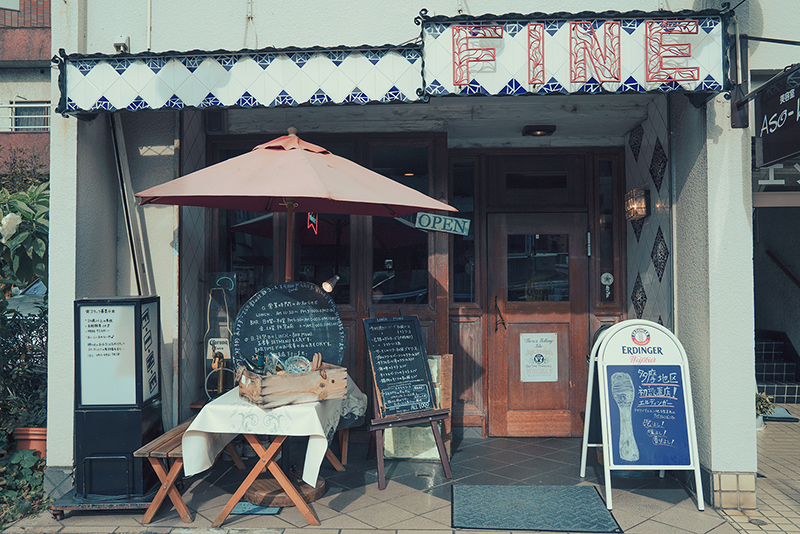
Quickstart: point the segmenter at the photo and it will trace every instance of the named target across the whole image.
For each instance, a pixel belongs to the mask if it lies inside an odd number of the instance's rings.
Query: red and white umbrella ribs
[[[181,205],[231,209],[265,213],[293,211],[398,217],[421,211],[458,211],[450,206],[344,158],[335,155],[323,148],[303,141],[295,135],[287,135],[258,146],[250,152],[224,161],[136,194],[142,205],[151,204]]]
[[[335,155],[323,148],[303,141],[291,133],[254,148],[251,152],[232,158],[136,194],[142,205],[157,204],[194,206],[266,213],[287,211],[287,236],[293,236],[293,212],[307,212],[398,217],[422,211],[457,211],[455,208],[346,159]],[[286,281],[292,281],[292,238],[287,240],[286,265]]]

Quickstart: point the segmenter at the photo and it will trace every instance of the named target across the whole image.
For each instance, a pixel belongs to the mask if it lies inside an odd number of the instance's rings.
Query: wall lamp
[[[556,125],[527,125],[523,127],[522,136],[550,136],[554,133],[556,129]]]
[[[321,286],[324,291],[328,293],[331,293],[336,285],[340,279],[340,275],[335,275],[327,280],[323,282]]]
[[[625,194],[625,203],[624,201],[626,220],[636,220],[644,218],[650,215],[650,191],[643,189],[632,189]]]

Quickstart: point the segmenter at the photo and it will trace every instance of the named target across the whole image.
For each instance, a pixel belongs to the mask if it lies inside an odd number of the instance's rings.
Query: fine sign
[[[768,166],[800,153],[800,66],[799,64],[770,83],[758,93],[755,104],[757,138],[760,142],[761,148],[756,155],[758,167]]]

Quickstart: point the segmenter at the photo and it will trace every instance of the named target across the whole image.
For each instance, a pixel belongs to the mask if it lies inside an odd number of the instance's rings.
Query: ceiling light
[[[553,134],[556,129],[556,125],[527,125],[523,128],[522,135],[525,136],[549,136]]]

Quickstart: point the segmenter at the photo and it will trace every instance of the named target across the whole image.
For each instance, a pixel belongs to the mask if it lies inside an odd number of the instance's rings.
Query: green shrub
[[[0,459],[0,529],[8,523],[30,514],[45,510],[49,504],[49,498],[43,493],[43,474],[45,467],[45,461],[35,456],[33,450],[23,450],[10,454],[4,454]]]
[[[0,314],[0,449],[8,449],[14,427],[44,427],[46,422],[47,390],[47,330],[48,322],[46,309],[42,308],[37,315],[24,316],[16,312]]]

